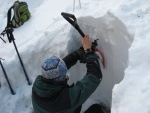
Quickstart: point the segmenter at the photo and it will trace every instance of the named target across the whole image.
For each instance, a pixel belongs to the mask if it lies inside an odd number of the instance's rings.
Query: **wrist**
[[[93,50],[90,48],[83,50],[86,52],[91,52]]]

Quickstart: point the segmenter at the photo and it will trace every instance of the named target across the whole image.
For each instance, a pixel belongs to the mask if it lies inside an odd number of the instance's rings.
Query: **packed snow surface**
[[[33,83],[36,77],[41,74],[40,67],[42,61],[46,58],[52,55],[58,55],[61,59],[81,46],[81,37],[79,33],[61,16],[61,12],[65,12],[74,14],[77,18],[79,25],[85,34],[90,34],[92,41],[98,39],[98,49],[104,53],[106,64],[105,69],[101,64],[101,69],[103,74],[103,78],[101,83],[97,89],[83,105],[81,113],[83,113],[88,107],[94,103],[103,103],[111,108],[111,113],[150,113],[150,101],[148,101],[150,93],[150,73],[149,69],[150,65],[150,55],[149,53],[150,49],[149,45],[150,41],[149,37],[150,23],[150,1],[146,0],[141,1],[137,0],[81,0],[81,9],[78,0],[76,0],[74,13],[73,10],[73,0],[52,0],[54,1],[46,0],[36,0],[36,2],[32,0],[23,0],[27,2],[32,16],[24,25],[14,30],[15,41],[29,78],[32,83]],[[12,95],[10,91],[2,69],[0,67],[0,81],[1,85],[0,90],[0,113],[33,113],[33,110],[31,100],[31,95],[32,85],[28,85],[27,81],[21,66],[16,52],[12,42],[10,43],[5,35],[4,39],[7,43],[0,40],[0,58],[6,59],[2,61],[2,63],[6,71],[12,87],[16,94]],[[86,72],[86,65],[78,62],[75,66],[71,68],[67,74],[70,78],[67,84],[72,84],[72,83],[82,79]],[[14,0],[0,0],[0,33],[5,29],[7,22],[7,12],[11,5],[13,4]]]

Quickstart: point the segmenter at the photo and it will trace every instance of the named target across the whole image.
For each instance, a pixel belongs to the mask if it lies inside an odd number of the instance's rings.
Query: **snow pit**
[[[132,41],[132,39],[125,26],[119,19],[112,14],[108,13],[102,17],[98,18],[88,17],[82,17],[78,19],[78,23],[81,29],[85,34],[89,34],[91,37],[93,42],[95,39],[99,39],[98,44],[98,49],[100,49],[104,53],[106,61],[106,66],[104,69],[101,64],[101,69],[103,74],[103,78],[101,83],[97,89],[91,96],[87,102],[84,103],[86,107],[83,106],[83,111],[91,104],[96,103],[100,103],[102,102],[111,107],[112,90],[114,86],[114,85],[119,83],[123,80],[124,76],[124,70],[127,68],[128,64],[128,50],[131,45]],[[72,27],[67,37],[70,38],[68,42],[67,48],[69,53],[73,52],[75,50],[81,46],[81,37],[79,33],[73,28]],[[82,78],[86,73],[86,67],[85,65],[78,62],[70,71],[69,75],[69,84],[78,80],[82,79]],[[92,101],[93,102],[88,102],[88,101]]]
[[[99,18],[87,17],[83,17],[78,19],[79,24],[84,33],[90,34],[93,41],[98,38],[100,40],[98,41],[99,45],[98,48],[102,50],[105,56],[106,62],[106,67],[104,70],[101,65],[103,75],[103,79],[100,85],[97,89],[91,96],[83,105],[82,112],[90,106],[90,104],[103,102],[109,106],[111,105],[112,89],[114,85],[120,83],[124,76],[124,71],[128,64],[128,50],[132,42],[131,37],[128,32],[124,24],[116,17],[109,13]],[[81,37],[79,33],[70,25],[63,19],[57,22],[49,24],[41,24],[37,26],[42,16],[38,18],[34,18],[35,15],[23,26],[13,32],[16,39],[16,43],[30,80],[33,82],[37,76],[37,75],[41,74],[40,69],[41,62],[46,58],[52,55],[56,55],[62,58],[69,53],[75,50],[81,46]],[[0,68],[0,78],[2,85],[0,95],[1,99],[1,103],[5,103],[6,104],[1,104],[0,109],[2,108],[4,113],[11,113],[12,111],[18,113],[26,108],[25,113],[32,113],[31,92],[32,86],[27,85],[27,81],[26,80],[15,51],[13,45],[8,43],[3,45],[2,41],[0,45],[1,49],[0,53],[2,58],[6,58],[3,64],[6,70],[12,86],[16,93],[15,97],[11,95],[6,81],[4,77],[3,73]],[[68,73],[70,79],[68,83],[71,84],[76,81],[82,79],[85,74],[86,70],[85,64],[77,63]],[[22,98],[24,101],[22,104],[20,101]],[[11,105],[12,102],[16,104]],[[23,35],[27,33],[29,35]],[[9,105],[8,109],[4,109],[8,107]]]

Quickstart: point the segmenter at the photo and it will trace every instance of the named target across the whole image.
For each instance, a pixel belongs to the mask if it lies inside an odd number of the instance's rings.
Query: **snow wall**
[[[83,111],[89,106],[93,103],[98,103],[103,102],[109,106],[111,106],[112,89],[114,85],[119,83],[123,79],[124,75],[124,71],[128,64],[128,50],[132,42],[132,39],[127,30],[124,24],[116,17],[110,13],[109,13],[99,18],[87,17],[83,17],[78,19],[79,24],[84,33],[90,34],[92,40],[99,39],[99,44],[98,48],[103,51],[106,61],[106,67],[104,70],[101,65],[103,75],[103,79],[100,85],[97,89],[92,95],[85,103],[82,110]],[[40,69],[41,62],[46,58],[54,54],[63,58],[68,53],[72,52],[81,46],[81,37],[79,33],[62,18],[56,18],[54,23],[50,24],[45,27],[35,29],[37,24],[41,18],[39,19],[33,18],[37,15],[32,15],[34,16],[25,25],[14,31],[17,46],[26,69],[29,76],[29,79],[33,82],[37,76],[37,75],[41,74]],[[0,109],[5,113],[10,113],[14,112],[19,113],[23,111],[26,113],[32,113],[31,95],[31,91],[32,87],[28,85],[22,69],[19,62],[17,55],[14,49],[13,44],[3,44],[3,42],[0,42],[1,52],[0,50],[1,57],[7,59],[2,63],[7,71],[8,77],[12,86],[16,93],[16,96],[11,96],[8,85],[4,77],[4,76],[2,71],[0,67],[0,78],[2,85],[0,93],[1,100],[0,105]],[[78,80],[82,79],[86,72],[85,64],[80,64],[79,62],[68,72],[69,78],[69,85]],[[36,8],[36,5],[39,6],[41,2],[37,2],[37,4],[33,4],[32,11]],[[1,28],[5,28],[5,24],[3,24]],[[3,9],[4,12],[9,9]],[[19,38],[21,33],[23,37]],[[6,22],[6,18],[2,21]],[[64,25],[64,21],[67,23]],[[32,34],[31,32],[30,28],[32,30]]]
[[[109,13],[100,18],[86,17],[82,17],[78,19],[78,21],[79,25],[85,34],[90,34],[93,42],[95,39],[99,39],[98,43],[98,47],[104,54],[106,62],[106,66],[104,69],[102,65],[101,66],[102,71],[103,75],[103,78],[101,83],[97,89],[92,95],[90,98],[90,102],[92,98],[96,103],[98,103],[102,102],[111,107],[112,90],[115,84],[117,84],[121,82],[124,77],[124,70],[127,68],[128,64],[128,50],[132,42],[132,39],[127,30],[127,29],[123,23],[116,17],[110,13]],[[67,46],[68,53],[72,52],[81,46],[81,37],[79,33],[73,28],[72,28],[67,36],[71,38],[70,39]],[[83,64],[78,63],[78,64],[73,67],[70,72],[70,79],[69,83],[75,82],[78,80],[82,79],[82,78],[86,73],[86,66]],[[85,101],[85,106],[89,106],[89,103],[87,99],[87,105]]]

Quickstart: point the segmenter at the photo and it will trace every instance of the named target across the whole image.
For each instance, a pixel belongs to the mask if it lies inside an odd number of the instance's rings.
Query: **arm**
[[[87,35],[83,38],[82,43],[83,47],[86,52],[85,54],[86,62],[87,72],[83,79],[82,80],[77,82],[76,85],[70,88],[70,94],[72,108],[73,107],[77,108],[78,107],[85,102],[88,98],[96,89],[100,83],[101,79],[102,79],[102,75],[98,59],[97,55],[93,52],[91,51],[87,51],[92,49],[91,48],[92,44],[90,39],[88,35]]]
[[[79,56],[76,51],[68,55],[64,58],[63,59],[63,60],[65,63],[68,69],[69,70],[72,66],[76,64],[79,58]]]
[[[84,49],[85,51],[90,48],[91,48],[92,44],[90,40],[89,42],[90,37],[89,39],[89,35],[84,35],[86,36],[82,38],[82,46],[84,47],[81,47],[72,53],[68,55],[64,58],[63,59],[63,60],[65,63],[68,69],[69,70],[72,66],[76,64],[79,59],[81,63],[85,63],[84,58],[84,53],[85,55]]]
[[[70,90],[71,105],[72,107],[76,107],[76,108],[83,104],[88,98],[96,89],[100,83],[101,79],[102,79],[102,75],[99,64],[98,59],[94,52],[87,52],[86,55],[86,62],[87,72],[83,79],[82,80],[77,82],[75,86],[71,87]]]

